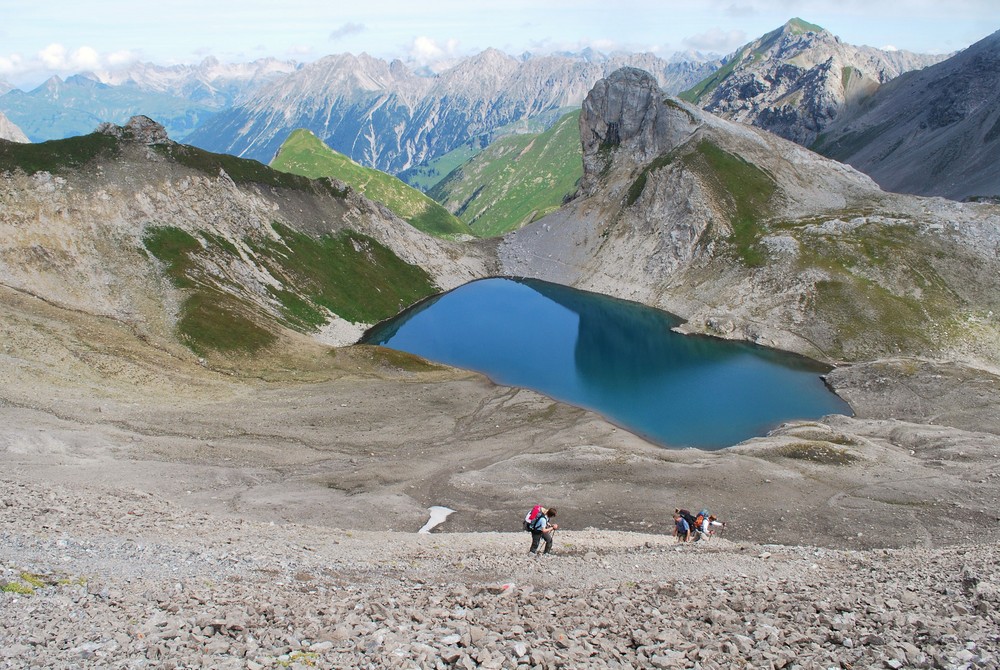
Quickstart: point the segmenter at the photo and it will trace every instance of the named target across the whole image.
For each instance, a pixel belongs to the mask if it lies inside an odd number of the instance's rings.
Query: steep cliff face
[[[845,44],[826,30],[798,19],[793,19],[781,27],[744,46],[729,56],[724,67],[680,96],[724,118],[756,126],[808,147],[843,110],[859,103],[871,95],[883,84],[904,72],[921,68],[942,60],[944,56],[927,56],[898,51],[891,52]]]
[[[12,122],[0,111],[0,139],[16,142],[25,143],[30,141],[20,128]]]
[[[624,68],[597,83],[584,101],[580,118],[580,131],[585,166],[583,188],[591,192],[596,186],[598,177],[606,171],[609,159],[619,155],[626,156],[637,163],[645,163],[679,145],[690,136],[700,124],[699,120],[679,106],[669,107],[662,105],[664,95],[656,81],[648,72],[635,68]]]
[[[323,339],[333,326],[344,327],[335,342],[353,342],[366,324],[388,317],[419,298],[487,274],[486,260],[478,251],[424,235],[388,211],[337,183],[279,173],[254,162],[209,153],[168,141],[161,125],[139,117],[124,127],[105,125],[98,134],[39,145],[0,145],[0,205],[0,282],[7,287],[42,299],[51,304],[125,323],[143,337],[175,350],[179,342],[204,355],[212,351],[254,351],[295,331]]]
[[[821,153],[848,163],[869,174],[887,190],[925,195],[938,195],[959,200],[975,196],[1000,197],[1000,32],[997,32],[947,60],[921,71],[908,73],[882,87],[864,106],[848,110],[817,141],[815,147]]]
[[[286,136],[297,128],[306,128],[334,149],[365,165],[395,174],[456,148],[473,138],[484,136],[510,123],[579,104],[596,81],[621,66],[636,63],[653,70],[661,84],[683,89],[718,67],[713,61],[694,64],[668,62],[648,54],[624,55],[595,59],[565,56],[539,56],[517,59],[491,48],[433,77],[420,76],[398,61],[390,63],[364,55],[328,56],[261,90],[245,104],[219,114],[190,136],[189,142],[208,149],[269,161]]]
[[[556,281],[665,308],[688,319],[685,330],[766,343],[828,360],[862,360],[895,353],[960,355],[995,367],[1000,362],[994,346],[1000,342],[1000,264],[995,251],[1000,243],[1000,209],[984,205],[966,206],[883,193],[867,176],[759,129],[723,120],[661,92],[650,75],[631,69],[617,72],[595,86],[584,105],[580,123],[585,161],[585,187],[580,196],[560,211],[505,237],[500,251],[505,273]]]

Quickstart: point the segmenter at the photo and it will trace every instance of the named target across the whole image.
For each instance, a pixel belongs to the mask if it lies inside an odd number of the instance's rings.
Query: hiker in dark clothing
[[[545,544],[542,553],[547,554],[550,552],[553,540],[554,531],[558,528],[558,525],[550,523],[550,519],[555,518],[557,513],[556,508],[550,508],[547,510],[543,509],[533,522],[531,528],[532,540],[529,553],[535,555],[543,539]]]
[[[695,517],[689,510],[685,509],[675,509],[674,513],[676,517],[679,514],[687,523],[690,528],[694,531],[695,525]]]

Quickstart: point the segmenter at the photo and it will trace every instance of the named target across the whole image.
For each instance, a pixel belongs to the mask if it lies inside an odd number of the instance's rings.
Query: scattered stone
[[[680,554],[654,548],[672,546],[670,538],[595,530],[559,533],[575,549],[541,569],[528,571],[520,533],[459,534],[430,546],[417,542],[415,533],[341,532],[323,528],[244,521],[234,535],[232,519],[179,510],[153,498],[146,501],[142,518],[119,513],[128,497],[98,492],[85,496],[40,483],[20,485],[0,476],[0,499],[18,498],[17,508],[0,508],[0,581],[11,583],[24,578],[40,585],[30,595],[0,592],[5,627],[0,631],[0,665],[11,667],[131,666],[240,668],[381,667],[523,668],[584,667],[829,667],[848,663],[853,667],[996,667],[1000,653],[996,611],[999,576],[995,544],[871,552],[741,543],[718,539]],[[59,509],[60,531],[54,534],[34,524],[34,510]]]

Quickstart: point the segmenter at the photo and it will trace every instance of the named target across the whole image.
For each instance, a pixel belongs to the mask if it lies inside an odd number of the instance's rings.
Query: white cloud
[[[101,58],[97,51],[90,47],[84,46],[74,51],[70,56],[68,63],[72,69],[87,70],[94,69],[101,65]]]
[[[435,40],[425,36],[419,36],[414,39],[408,50],[408,58],[413,61],[421,65],[428,65],[440,60],[452,57],[458,52],[458,41],[454,39],[447,40],[442,44]]]
[[[329,38],[331,41],[335,41],[364,32],[366,28],[365,24],[348,22],[344,24],[330,33]]]
[[[5,75],[15,74],[21,71],[23,60],[19,54],[12,54],[8,56],[0,56],[0,74]]]
[[[303,44],[290,46],[286,49],[286,53],[290,56],[296,58],[310,58],[315,56],[316,51],[312,46]]]
[[[48,69],[57,70],[63,69],[66,58],[66,48],[60,44],[54,43],[49,45],[38,53],[38,58],[42,65]]]
[[[756,16],[759,12],[756,8],[750,5],[744,5],[732,4],[726,8],[726,14],[733,17],[743,18]]]
[[[683,43],[685,47],[696,51],[729,53],[749,41],[745,32],[741,30],[733,30],[725,31],[718,28],[714,28],[706,32],[684,38]]]
[[[15,81],[35,81],[57,74],[65,76],[87,71],[100,71],[121,69],[137,61],[138,53],[126,49],[103,54],[89,46],[83,46],[70,50],[60,43],[51,43],[32,57],[26,58],[19,54],[0,55],[0,75]]]
[[[138,56],[135,52],[127,50],[122,50],[109,53],[105,56],[104,60],[107,66],[113,68],[123,67],[132,64],[138,60]]]
[[[103,57],[94,49],[88,46],[82,46],[70,52],[61,44],[53,43],[38,53],[38,59],[43,66],[48,69],[61,72],[75,72],[92,70],[104,67],[107,63],[107,59]]]

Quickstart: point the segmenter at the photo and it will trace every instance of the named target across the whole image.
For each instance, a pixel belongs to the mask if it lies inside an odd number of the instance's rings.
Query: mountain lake
[[[816,419],[828,414],[851,414],[851,406],[827,388],[820,376],[830,369],[814,360],[746,343],[680,334],[671,330],[683,321],[674,315],[638,304],[537,280],[493,278],[475,281],[422,302],[371,329],[361,341],[416,354],[429,360],[483,373],[498,384],[532,389],[555,399],[599,413],[613,423],[662,446],[719,449],[765,433],[790,419]]]

